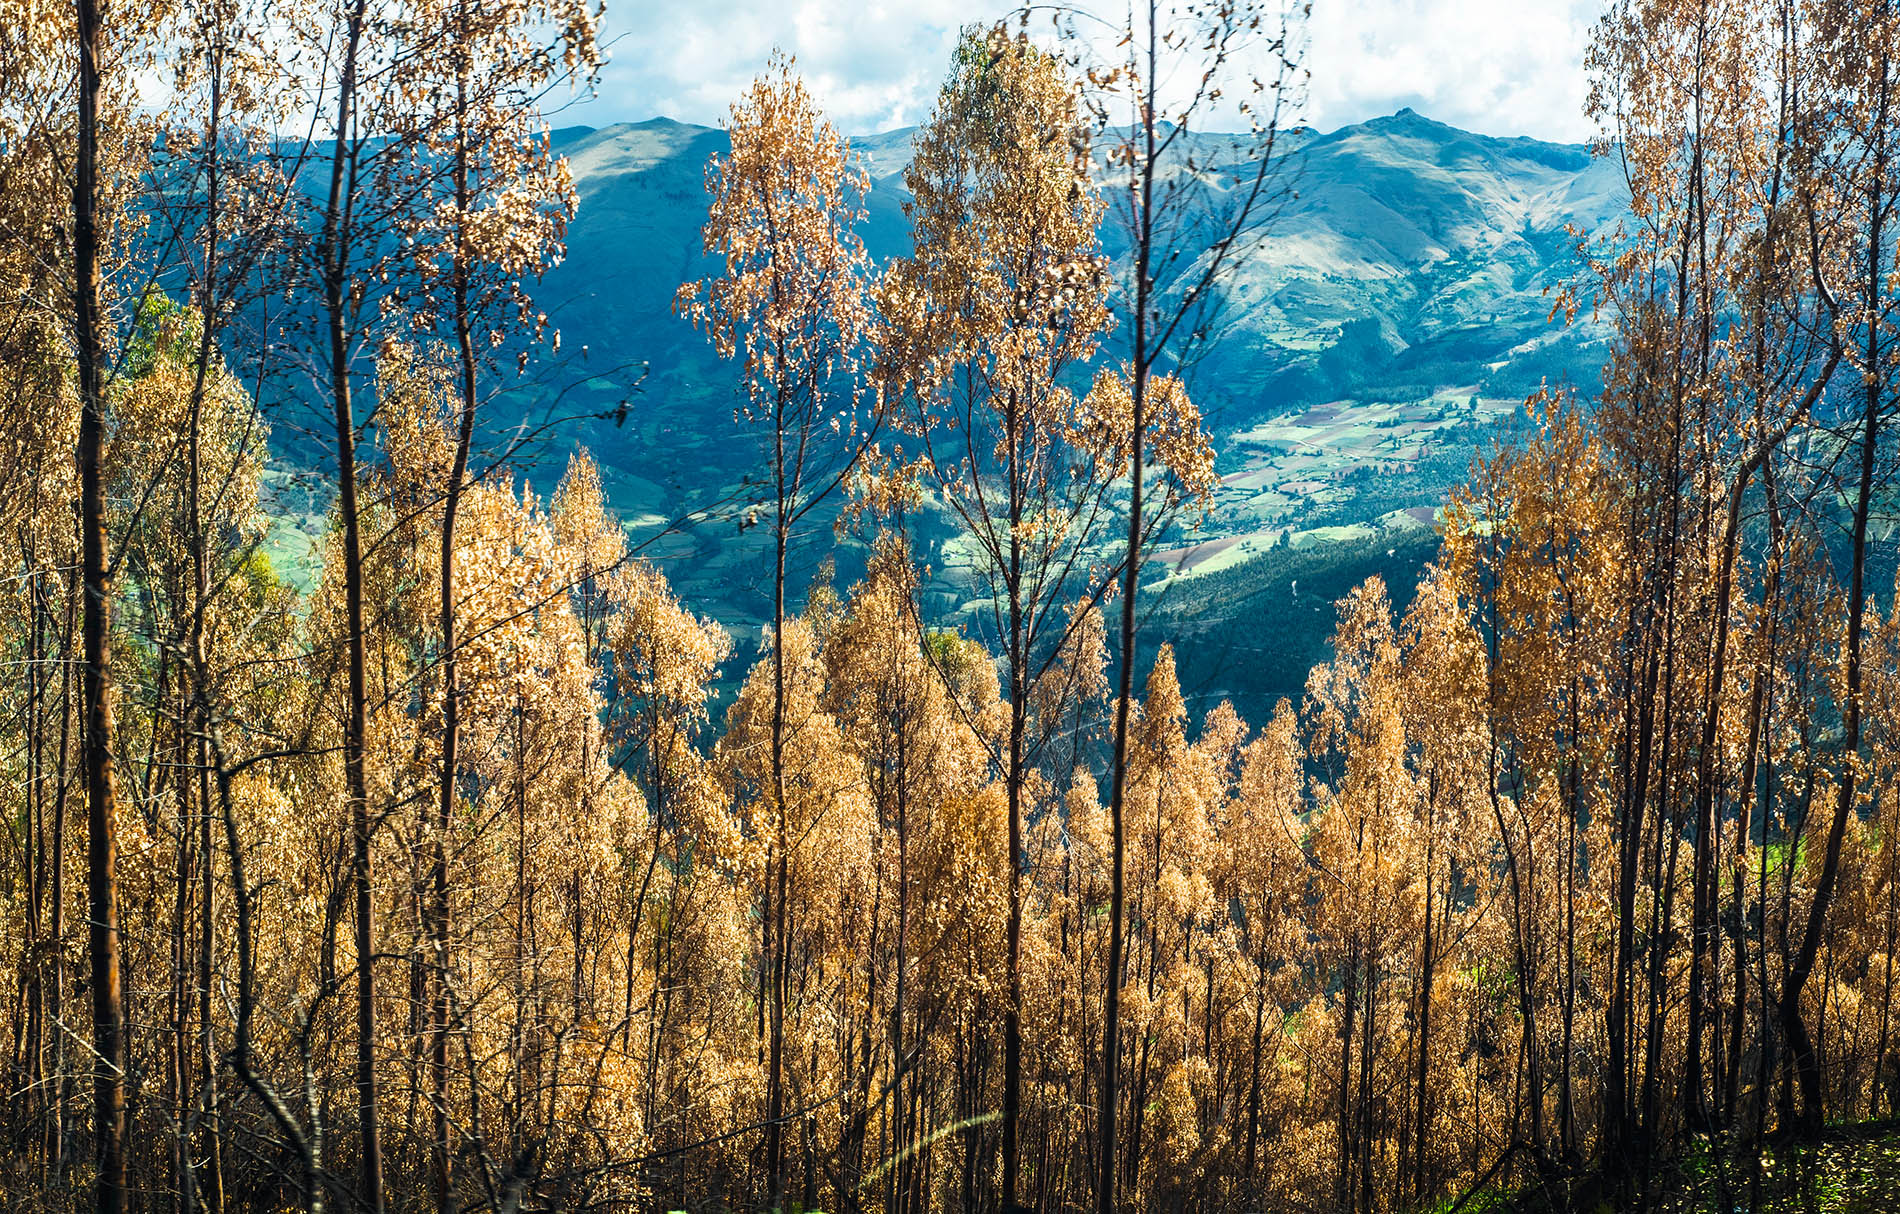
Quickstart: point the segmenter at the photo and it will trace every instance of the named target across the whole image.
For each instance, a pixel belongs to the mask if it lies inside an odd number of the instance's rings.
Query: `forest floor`
[[[1705,1147],[1657,1171],[1666,1175],[1663,1189],[1644,1204],[1622,1207],[1587,1192],[1596,1186],[1585,1183],[1564,1198],[1532,1188],[1511,1193],[1475,1194],[1463,1201],[1460,1214],[1622,1214],[1624,1209],[1664,1214],[1900,1214],[1900,1118],[1830,1126],[1818,1147],[1764,1147],[1759,1183],[1754,1179],[1752,1158],[1728,1159],[1719,1168]]]
[[[1889,1120],[1830,1127],[1819,1146],[1764,1151],[1759,1188],[1752,1177],[1752,1159],[1728,1167],[1720,1177],[1705,1162],[1683,1178],[1679,1188],[1658,1207],[1668,1214],[1729,1214],[1733,1211],[1749,1211],[1753,1214],[1900,1214],[1900,1122]]]

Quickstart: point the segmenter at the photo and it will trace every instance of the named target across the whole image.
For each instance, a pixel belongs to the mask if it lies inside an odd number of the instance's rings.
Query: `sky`
[[[992,0],[609,0],[606,18],[611,57],[594,98],[568,107],[555,121],[596,125],[663,116],[712,126],[723,122],[729,104],[776,46],[794,55],[814,94],[841,130],[862,135],[913,124],[926,117],[960,26],[1009,11]],[[1324,131],[1410,107],[1432,118],[1481,133],[1581,142],[1593,132],[1582,111],[1587,86],[1581,62],[1584,45],[1604,0],[1315,0],[1306,33],[1311,78],[1305,118]]]

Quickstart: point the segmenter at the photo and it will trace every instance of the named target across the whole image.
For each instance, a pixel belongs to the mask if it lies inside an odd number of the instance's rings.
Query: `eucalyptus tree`
[[[1111,772],[1111,828],[1114,840],[1108,978],[1099,1116],[1098,1208],[1106,1214],[1115,1207],[1120,1004],[1123,822],[1140,576],[1145,554],[1192,492],[1146,483],[1151,459],[1166,467],[1183,431],[1175,421],[1194,367],[1219,328],[1228,283],[1270,233],[1272,221],[1294,193],[1293,137],[1304,97],[1302,26],[1311,6],[1303,0],[1142,0],[1119,14],[1101,15],[1084,6],[1051,6],[1056,32],[1088,84],[1085,94],[1096,130],[1096,155],[1121,241],[1116,298],[1126,356],[1127,515],[1121,577],[1117,698]],[[1023,9],[1025,27],[1040,5]]]
[[[903,426],[921,444],[925,482],[956,521],[972,549],[978,611],[1001,650],[1009,715],[1006,736],[988,741],[1007,793],[1009,842],[1008,989],[1004,997],[1002,1145],[1004,1205],[1017,1200],[1022,1059],[1020,966],[1023,910],[1024,824],[1039,745],[1032,710],[1037,683],[1056,661],[1076,620],[1072,598],[1099,598],[1107,586],[1095,567],[1110,514],[1114,465],[1102,415],[1112,388],[1082,396],[1074,381],[1086,378],[1109,318],[1096,228],[1103,208],[1088,172],[1085,113],[1059,59],[1000,28],[966,30],[933,113],[917,136],[906,181],[912,195],[913,252],[893,265],[878,297],[890,328],[885,373],[900,380],[909,404]]]
[[[765,428],[772,500],[774,677],[770,735],[773,856],[765,882],[763,968],[769,1056],[765,1128],[767,1184],[774,1204],[783,1196],[784,1021],[787,975],[786,896],[794,845],[786,824],[786,747],[803,722],[788,719],[784,640],[788,554],[800,527],[831,498],[868,451],[882,422],[881,403],[866,372],[875,330],[870,294],[871,267],[856,229],[863,220],[868,178],[851,157],[848,143],[823,119],[789,57],[777,56],[730,111],[731,152],[708,167],[709,214],[703,232],[705,250],[722,261],[720,276],[683,285],[675,297],[675,308],[705,330],[721,357],[743,357],[743,420]]]

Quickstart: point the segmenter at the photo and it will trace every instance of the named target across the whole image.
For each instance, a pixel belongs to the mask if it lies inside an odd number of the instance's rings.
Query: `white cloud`
[[[880,131],[921,121],[936,93],[961,25],[983,19],[986,12],[963,0],[652,0],[610,2],[606,20],[612,44],[598,99],[572,111],[574,120],[595,123],[662,116],[711,125],[725,121],[728,106],[777,48],[793,55],[820,105],[840,128],[851,133]]]
[[[1593,132],[1582,111],[1587,88],[1581,62],[1590,31],[1603,6],[1599,0],[1315,0],[1309,31],[1310,119],[1322,130],[1411,107],[1436,120],[1484,133],[1580,142]]]
[[[597,124],[662,115],[705,125],[723,122],[728,105],[777,47],[794,55],[815,95],[842,130],[869,133],[918,122],[933,100],[961,26],[1007,13],[1010,4],[947,0],[610,0],[606,22],[614,43],[597,99],[573,108],[558,120]],[[1309,121],[1326,130],[1410,106],[1435,119],[1489,134],[1581,141],[1591,133],[1581,110],[1586,88],[1580,60],[1601,0],[1315,0],[1308,32]]]

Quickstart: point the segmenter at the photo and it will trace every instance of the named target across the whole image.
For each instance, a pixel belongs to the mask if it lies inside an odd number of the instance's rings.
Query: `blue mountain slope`
[[[1578,355],[1579,335],[1558,333],[1548,322],[1552,289],[1577,276],[1569,227],[1599,231],[1620,217],[1626,204],[1615,166],[1580,147],[1470,134],[1409,111],[1308,138],[1288,162],[1296,193],[1229,291],[1223,336],[1208,368],[1235,378],[1203,387],[1220,398],[1222,423],[1236,427],[1289,406],[1367,394],[1403,397],[1454,386],[1497,387],[1514,395],[1546,374],[1588,373],[1601,354]],[[648,392],[718,396],[700,340],[670,312],[678,283],[710,269],[700,250],[706,162],[728,146],[723,132],[664,119],[559,134],[572,167],[583,205],[570,231],[570,255],[540,288],[571,343],[584,342],[607,359],[645,361],[653,368]],[[908,246],[902,178],[913,132],[903,129],[853,141],[873,181],[864,240],[878,258],[900,253]],[[1323,357],[1365,319],[1376,319],[1384,340],[1369,350],[1351,344],[1337,360]],[[1560,348],[1526,367],[1526,357],[1554,343]]]
[[[1288,162],[1290,194],[1268,237],[1230,285],[1218,340],[1198,370],[1194,391],[1214,425],[1224,481],[1211,518],[1166,553],[1167,578],[1234,572],[1278,548],[1324,539],[1392,548],[1381,536],[1395,527],[1412,528],[1395,549],[1417,559],[1419,531],[1477,451],[1542,379],[1595,386],[1604,335],[1586,325],[1566,329],[1550,321],[1554,290],[1581,277],[1571,228],[1598,232],[1615,225],[1627,206],[1616,166],[1581,147],[1475,135],[1407,111],[1328,133],[1297,132]],[[679,283],[714,272],[701,247],[707,161],[728,148],[724,132],[665,119],[556,133],[582,198],[565,257],[535,292],[561,328],[567,358],[587,347],[573,403],[609,409],[641,383],[623,426],[597,420],[563,432],[596,452],[610,496],[637,538],[657,535],[669,519],[755,494],[743,481],[762,472],[757,435],[735,421],[736,375],[671,308]],[[744,530],[720,511],[652,545],[690,601],[737,627],[749,627],[767,607],[757,556],[762,529]],[[864,240],[876,259],[902,254],[909,246],[902,175],[915,131],[902,129],[852,141],[872,181]],[[1228,139],[1197,135],[1191,150],[1217,189]],[[798,564],[808,571],[834,543],[821,528]],[[923,554],[944,577],[954,563],[938,535]],[[954,612],[958,593],[948,586],[939,607]],[[535,472],[544,485],[559,468]]]

